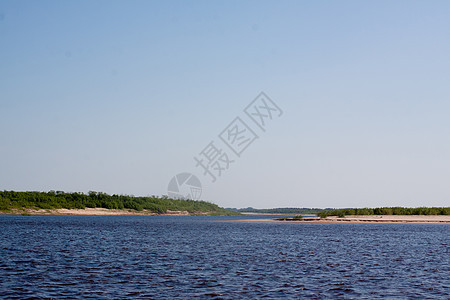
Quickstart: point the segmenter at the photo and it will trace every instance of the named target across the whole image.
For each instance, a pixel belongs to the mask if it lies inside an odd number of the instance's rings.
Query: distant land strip
[[[450,207],[417,207],[413,208],[403,207],[380,207],[378,208],[352,208],[329,210],[324,210],[317,213],[318,216],[322,218],[333,216],[341,217],[342,218],[346,216],[365,215],[450,215]]]
[[[267,214],[316,214],[319,212],[323,211],[334,210],[333,208],[327,208],[323,209],[317,208],[293,208],[289,207],[285,208],[277,208],[263,209],[259,209],[251,207],[246,207],[248,208],[225,208],[228,210],[235,211],[241,213],[246,213]]]
[[[242,213],[274,214],[290,214],[297,215],[304,214],[314,214],[323,218],[333,216],[343,217],[347,215],[450,215],[450,207],[418,207],[414,208],[402,207],[389,207],[367,208],[343,208],[345,209],[327,208],[323,209],[319,208],[283,208],[261,209],[250,207],[246,208],[228,208],[226,209]]]
[[[266,222],[289,223],[339,223],[343,224],[347,223],[360,224],[374,223],[383,224],[450,224],[450,207],[418,207],[414,208],[400,207],[359,208],[333,209],[284,208],[266,209],[255,209],[250,207],[242,209],[233,209],[244,214],[294,214],[294,217],[284,217],[273,219],[259,219],[237,220],[240,222]]]
[[[297,216],[293,218],[261,219],[236,220],[239,222],[260,222],[283,223],[327,223],[350,224],[423,224],[450,224],[450,215],[354,215],[352,216],[339,217],[337,216],[331,216],[323,218],[319,217],[304,216],[302,217]]]

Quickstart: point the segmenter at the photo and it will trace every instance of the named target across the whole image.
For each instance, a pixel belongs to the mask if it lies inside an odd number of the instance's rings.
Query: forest
[[[91,191],[87,194],[81,193],[68,193],[60,191],[39,192],[35,191],[26,192],[10,191],[0,191],[0,211],[9,211],[13,209],[57,209],[61,208],[74,209],[95,208],[118,209],[123,209],[139,211],[146,210],[158,213],[164,213],[168,211],[187,211],[191,213],[207,213],[211,215],[235,215],[239,213],[224,209],[215,204],[205,201],[183,200],[177,200],[164,197],[151,196],[149,197],[138,197],[126,195],[110,195],[100,192]]]

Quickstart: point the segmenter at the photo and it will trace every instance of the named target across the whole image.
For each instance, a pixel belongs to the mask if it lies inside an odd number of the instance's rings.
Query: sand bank
[[[140,211],[126,210],[113,209],[99,208],[86,208],[84,209],[37,209],[39,210],[31,209],[26,209],[20,210],[16,209],[8,212],[0,212],[0,214],[18,214],[41,215],[77,215],[100,216],[132,216],[130,215],[147,216],[161,215],[170,216],[187,216],[192,214],[186,211],[167,211],[166,213],[162,214],[155,213],[147,210]],[[195,215],[203,214],[201,213],[196,213]]]
[[[396,224],[450,224],[450,216],[446,215],[381,215],[383,216],[375,215],[362,215],[360,216],[357,215],[353,216],[348,216],[341,218],[333,216],[325,218],[326,219],[312,218],[310,219],[306,218],[302,220],[294,220],[285,221],[273,219],[260,219],[238,220],[240,222],[263,222],[286,223],[346,223],[363,224],[367,223]]]

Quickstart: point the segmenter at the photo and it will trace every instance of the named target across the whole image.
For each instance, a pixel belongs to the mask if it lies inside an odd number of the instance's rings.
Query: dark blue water
[[[241,217],[204,217],[42,216],[0,216],[0,297],[13,299],[34,298],[93,298],[97,299],[138,298],[214,298],[219,299],[272,298],[389,298],[448,299],[450,286],[449,245],[449,225],[330,224],[256,223],[228,222],[222,221]]]

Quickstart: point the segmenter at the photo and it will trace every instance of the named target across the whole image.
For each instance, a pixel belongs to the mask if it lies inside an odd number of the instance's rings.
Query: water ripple
[[[136,299],[199,298],[210,299],[283,298],[345,298],[349,299],[396,298],[449,299],[450,273],[449,254],[449,225],[329,224],[287,224],[219,222],[227,218],[193,217],[100,217],[66,216],[0,216],[0,297],[10,299],[43,298],[93,298],[97,299],[128,298]]]

